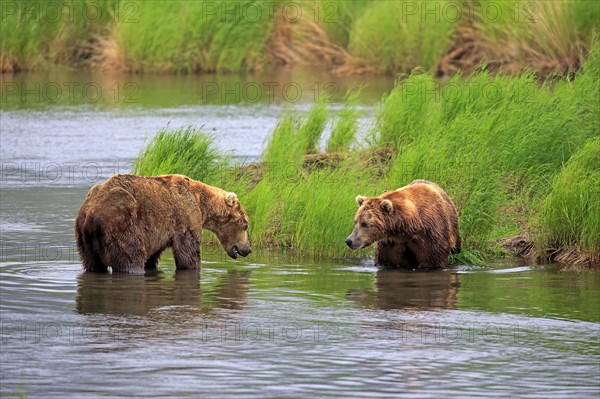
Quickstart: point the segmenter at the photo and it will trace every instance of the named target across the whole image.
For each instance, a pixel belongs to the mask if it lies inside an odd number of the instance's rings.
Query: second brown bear
[[[442,268],[446,266],[450,255],[459,253],[461,248],[461,240],[458,221],[458,213],[454,204],[450,198],[437,184],[424,180],[414,180],[411,184],[394,191],[385,193],[378,197],[368,198],[361,196],[355,197],[359,207],[355,217],[355,228],[345,243],[353,250],[364,248],[377,241],[375,264],[382,267],[419,268]]]

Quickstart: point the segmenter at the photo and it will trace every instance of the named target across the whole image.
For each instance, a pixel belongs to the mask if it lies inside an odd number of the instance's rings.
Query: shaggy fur
[[[355,229],[345,242],[352,249],[364,248],[377,241],[375,264],[382,267],[426,268],[442,268],[447,266],[449,255],[459,253],[461,248],[461,240],[458,222],[458,214],[452,200],[437,184],[424,180],[415,180],[410,184],[397,190],[372,198],[358,196],[356,200],[359,206],[355,219]]]
[[[219,188],[213,187],[181,175],[166,175],[154,177],[144,177],[123,174],[112,177],[105,182],[91,188],[79,210],[75,222],[75,237],[85,271],[107,272],[109,265],[114,272],[144,274],[145,269],[156,268],[162,252],[168,247],[172,248],[177,269],[199,269],[201,233],[203,228],[215,233],[229,256],[236,258],[238,254],[246,256],[251,252],[246,231],[248,227],[248,216],[234,193],[228,193]]]

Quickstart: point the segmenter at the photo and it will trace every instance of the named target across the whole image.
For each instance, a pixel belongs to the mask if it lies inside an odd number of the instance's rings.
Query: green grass
[[[3,66],[11,65],[13,69],[34,69],[39,66],[50,63],[78,66],[90,56],[89,51],[99,50],[89,47],[95,36],[114,37],[119,48],[117,50],[123,58],[128,68],[134,71],[163,72],[237,71],[250,70],[263,64],[265,60],[264,48],[273,24],[271,20],[269,8],[274,3],[263,0],[243,0],[232,3],[226,0],[170,1],[134,1],[86,0],[67,6],[59,2],[50,7],[47,2],[39,0],[10,2],[17,8],[3,7],[0,55]],[[63,5],[59,17],[54,17],[56,4]],[[95,9],[100,9],[100,17],[94,18]],[[88,11],[93,18],[85,18]]]
[[[434,69],[441,57],[449,47],[452,34],[458,25],[458,21],[454,22],[451,18],[441,18],[434,15],[425,15],[419,12],[427,7],[443,7],[450,2],[443,0],[407,2],[397,1],[381,1],[372,3],[355,22],[349,36],[349,43],[348,48],[351,54],[376,69],[387,73],[409,72],[418,67],[430,71]],[[406,6],[416,7],[417,12],[413,14]]]
[[[332,41],[344,48],[348,47],[350,36],[356,22],[364,12],[367,9],[373,4],[373,0],[332,0],[328,1],[320,2],[319,14],[315,14],[315,9],[313,4],[307,3],[313,7],[309,7],[308,11],[309,15],[322,25]]]
[[[264,48],[273,24],[269,19],[269,8],[271,3],[263,0],[243,0],[232,3],[225,0],[199,0],[197,1],[182,1],[136,2],[139,14],[137,23],[119,23],[117,27],[118,35],[118,42],[123,50],[127,64],[137,71],[173,72],[228,71],[251,70],[265,62]]]
[[[362,70],[391,74],[408,73],[417,68],[433,72],[448,51],[458,28],[474,21],[478,38],[474,56],[493,66],[519,64],[520,68],[541,69],[552,68],[578,70],[589,48],[593,30],[600,29],[600,9],[593,0],[526,0],[504,1],[484,0],[468,7],[464,3],[459,15],[457,2],[450,0],[399,1],[395,0],[337,0],[314,2],[286,2],[282,0],[193,0],[154,1],[84,0],[73,3],[55,3],[39,0],[18,0],[2,6],[0,46],[0,63],[3,70],[27,70],[50,64],[95,68],[110,67],[137,72],[174,73],[228,72],[259,70],[268,65],[270,56],[282,51],[282,59],[288,59],[289,46],[305,46],[305,51],[344,54],[349,71]],[[336,67],[328,57],[323,57],[323,67]],[[292,21],[301,7],[302,22]],[[283,22],[283,30],[274,30],[275,24]],[[95,18],[95,11],[100,10],[100,18]]]
[[[26,69],[34,69],[49,63],[75,65],[80,62],[83,55],[79,51],[84,43],[93,35],[98,34],[106,28],[114,18],[115,9],[113,0],[85,0],[70,3],[50,2],[38,0],[8,2],[2,5],[0,45],[0,64],[3,69],[8,68],[17,70]]]
[[[544,64],[556,63],[577,68],[583,63],[585,54],[589,46],[593,31],[600,29],[600,9],[596,2],[585,0],[555,0],[551,1],[535,0],[519,0],[510,2],[487,0],[499,12],[486,14],[486,2],[482,2],[475,12],[482,30],[483,41],[488,44],[491,55],[513,59],[526,65],[531,65],[537,62]]]
[[[345,100],[343,109],[337,114],[335,124],[332,130],[331,135],[327,143],[327,152],[333,152],[348,151],[355,138],[358,128],[357,119],[358,121],[359,114],[356,108],[358,101],[358,91],[353,93],[348,93]]]
[[[302,120],[289,111],[285,111],[283,116],[280,120],[272,135],[271,140],[264,153],[264,160],[269,163],[280,164],[300,162],[304,154],[314,153],[318,151],[318,144],[328,119],[328,111],[323,100],[315,103],[306,119]]]
[[[598,121],[600,117],[600,85],[597,78],[600,64],[600,46],[596,40],[583,70],[574,77],[540,85],[533,75],[510,76],[492,76],[484,72],[464,78],[457,76],[441,87],[429,74],[414,74],[399,82],[381,104],[374,131],[333,163],[311,164],[306,156],[324,150],[319,143],[329,115],[325,102],[319,100],[306,116],[286,109],[272,134],[261,160],[259,177],[254,171],[222,175],[218,184],[237,192],[251,219],[250,235],[254,244],[259,247],[273,245],[319,256],[349,257],[370,254],[372,250],[349,252],[343,241],[352,229],[356,194],[371,196],[401,187],[418,178],[435,181],[453,198],[459,210],[463,252],[454,258],[454,262],[475,262],[500,251],[496,241],[510,233],[533,231],[533,238],[541,245],[570,245],[576,242],[585,250],[591,251],[600,247],[597,204],[598,176]],[[148,159],[151,165],[169,165],[155,171],[187,173],[198,179],[198,159],[218,160],[218,152],[206,157],[206,142],[194,150],[195,135],[163,132],[142,153],[136,164],[137,172],[152,174],[156,169],[140,167]],[[355,131],[357,124],[351,101],[340,114],[347,124],[338,131]],[[324,147],[348,150],[349,134],[337,132]],[[376,150],[388,147],[393,155],[391,160],[379,160]]]
[[[540,206],[531,218],[538,251],[545,255],[549,255],[547,249],[559,249],[564,246],[575,248],[588,252],[594,259],[600,259],[600,138],[595,138],[588,141],[586,145],[573,156],[559,174],[553,178],[550,192],[541,202]]]
[[[202,181],[208,184],[213,184],[220,179],[220,175],[229,164],[229,157],[223,154],[216,148],[213,137],[204,134],[192,126],[188,126],[177,129],[163,128],[153,137],[139,154],[134,164],[133,173],[147,176],[167,174],[182,174],[194,179]]]
[[[551,256],[549,249],[554,251],[563,249],[589,253],[591,259],[600,262],[600,138],[600,84],[597,79],[600,73],[600,44],[595,36],[591,53],[581,73],[577,76],[574,88],[562,87],[561,96],[570,95],[590,100],[583,102],[576,112],[577,118],[590,127],[590,136],[583,146],[574,149],[575,153],[552,178],[549,191],[536,204],[536,208],[529,221],[532,228],[538,252],[544,256]]]

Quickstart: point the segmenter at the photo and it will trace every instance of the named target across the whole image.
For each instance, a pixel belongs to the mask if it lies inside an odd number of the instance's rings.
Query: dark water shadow
[[[460,286],[459,275],[451,271],[425,271],[379,270],[375,277],[375,290],[352,290],[347,293],[347,297],[361,307],[387,310],[392,309],[415,310],[455,309],[457,305],[458,292]]]

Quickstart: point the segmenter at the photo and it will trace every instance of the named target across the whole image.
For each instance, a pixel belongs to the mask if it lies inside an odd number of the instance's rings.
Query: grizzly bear
[[[235,259],[238,255],[247,256],[251,251],[247,236],[248,216],[235,194],[205,184],[182,175],[166,175],[154,177],[143,177],[125,174],[119,174],[91,188],[79,210],[75,222],[75,234],[78,249],[85,271],[107,272],[110,265],[112,271],[143,275],[146,269],[155,269],[161,254],[167,247],[171,247],[177,269],[199,269],[201,234],[204,228],[216,234],[222,246],[229,256]]]
[[[367,247],[377,241],[375,264],[381,267],[416,268],[442,268],[447,265],[449,256],[460,252],[461,246],[457,210],[449,196],[436,184],[424,180],[414,180],[411,184],[394,191],[385,193],[378,197],[368,198],[361,196],[355,197],[359,207],[355,217],[355,228],[345,243],[353,250]]]

